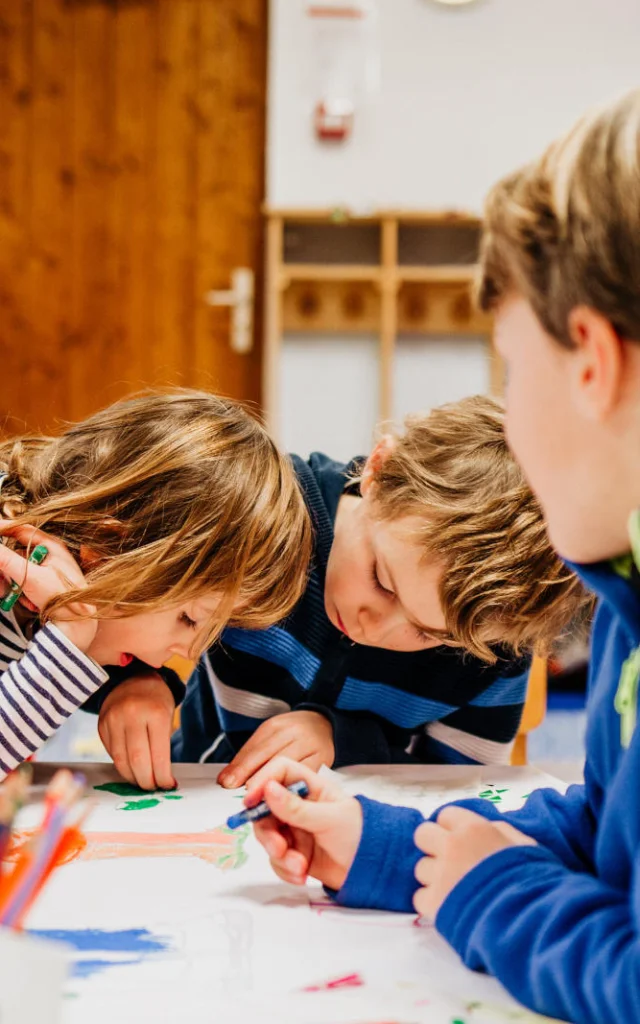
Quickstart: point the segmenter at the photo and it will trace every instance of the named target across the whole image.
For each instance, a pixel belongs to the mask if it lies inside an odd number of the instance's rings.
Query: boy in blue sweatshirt
[[[481,261],[480,304],[496,314],[496,343],[508,366],[507,431],[511,445],[543,507],[553,544],[599,599],[592,637],[585,785],[571,787],[564,797],[552,790],[535,791],[521,810],[502,815],[486,801],[468,801],[446,807],[427,822],[414,810],[350,798],[303,767],[284,760],[257,776],[247,802],[267,798],[275,816],[255,827],[280,877],[301,884],[311,874],[335,890],[340,905],[417,911],[428,916],[469,967],[493,973],[519,1000],[539,1012],[583,1024],[620,1024],[640,1020],[640,733],[636,725],[640,669],[640,116],[640,90],[611,105],[588,116],[537,161],[498,184],[489,196]],[[302,777],[309,781],[312,800],[304,803],[281,786]]]

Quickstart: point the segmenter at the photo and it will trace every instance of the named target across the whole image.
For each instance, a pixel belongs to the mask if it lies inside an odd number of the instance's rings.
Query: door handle
[[[230,345],[232,350],[241,354],[249,352],[252,348],[253,342],[254,273],[251,268],[240,267],[233,270],[231,276],[231,288],[227,290],[212,290],[205,293],[204,300],[209,306],[227,306],[231,308],[231,328]]]

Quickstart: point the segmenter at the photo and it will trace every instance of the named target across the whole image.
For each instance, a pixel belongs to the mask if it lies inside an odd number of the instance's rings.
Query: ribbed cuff
[[[336,895],[336,901],[342,906],[413,912],[413,896],[419,885],[414,874],[416,864],[422,855],[414,843],[414,833],[425,818],[415,809],[392,806],[357,795],[363,814],[363,830],[356,855],[345,883]]]

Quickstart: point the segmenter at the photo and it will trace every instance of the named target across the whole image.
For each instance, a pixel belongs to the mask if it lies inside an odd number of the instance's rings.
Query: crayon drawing
[[[73,970],[74,976],[84,978],[109,968],[142,963],[143,958],[164,953],[170,948],[170,944],[161,937],[154,936],[145,928],[120,929],[108,930],[93,928],[81,929],[43,929],[29,931],[36,937],[63,942],[74,949],[76,954]],[[100,958],[95,954],[104,954]]]
[[[105,768],[86,770],[94,790],[84,831],[31,910],[25,926],[32,932],[67,945],[72,966],[61,1024],[137,1024],[144,1019],[159,1024],[186,1024],[199,1019],[271,1024],[359,1024],[366,1021],[426,1024],[532,1024],[537,1019],[519,1008],[494,980],[469,973],[431,927],[415,927],[416,915],[338,909],[318,885],[289,888],[277,880],[248,825],[232,832],[224,823],[238,807],[238,794],[222,790],[208,766],[187,771],[177,768],[181,800],[170,800],[157,793],[147,797],[122,787]],[[395,781],[379,775],[345,779],[350,789],[402,803],[418,802],[425,809],[445,794],[448,801],[467,795],[468,789],[501,797],[519,796],[520,785],[509,787],[500,773],[479,773],[478,779],[457,788],[449,778],[430,788],[415,775]],[[14,859],[43,815],[40,796],[19,812],[17,840],[8,853]],[[136,813],[124,813],[123,802],[157,798],[159,804]],[[530,770],[522,780],[525,793],[536,783]]]
[[[67,863],[73,860],[103,860],[117,858],[156,858],[197,857],[224,871],[237,870],[245,864],[248,856],[243,847],[250,833],[249,825],[233,830],[221,827],[198,833],[170,833],[90,832],[77,837],[66,858]],[[6,862],[13,862],[33,834],[32,830],[17,830],[13,837],[5,858]]]
[[[117,809],[129,812],[147,810],[161,805],[163,801],[182,800],[184,794],[173,792],[168,792],[164,790],[144,791],[138,787],[125,782],[111,782],[95,785],[94,791],[108,792],[128,799],[117,805]]]

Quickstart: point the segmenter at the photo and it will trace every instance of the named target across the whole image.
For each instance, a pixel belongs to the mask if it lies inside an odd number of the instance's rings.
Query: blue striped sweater
[[[188,684],[181,712],[181,725],[171,744],[174,761],[228,761],[266,718],[292,710],[315,710],[326,716],[333,726],[337,765],[410,761],[449,763],[503,763],[509,760],[511,745],[519,725],[526,688],[529,662],[503,650],[496,665],[488,665],[466,653],[442,646],[409,654],[354,644],[330,623],[324,608],[324,581],[338,503],[347,483],[348,467],[315,452],[307,462],[293,455],[292,459],[315,527],[315,550],[307,590],[287,621],[263,631],[226,630],[221,641],[202,657]]]
[[[56,626],[50,623],[39,629],[31,642],[25,637],[12,612],[0,612],[0,754],[0,779],[35,752],[77,708],[81,706],[108,678],[107,673],[87,655],[74,646]]]

